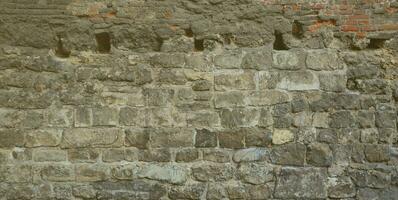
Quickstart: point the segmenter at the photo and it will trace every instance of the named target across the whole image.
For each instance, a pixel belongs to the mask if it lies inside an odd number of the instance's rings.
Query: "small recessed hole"
[[[283,37],[282,33],[281,33],[277,31],[275,31],[274,36],[275,36],[275,40],[273,45],[273,49],[276,50],[287,50],[289,49],[285,43]]]
[[[195,51],[203,51],[204,49],[204,40],[202,39],[195,39],[194,41],[194,45]]]
[[[292,32],[293,36],[295,36],[297,38],[302,38],[304,34],[303,25],[303,24],[296,20],[295,19],[292,25]]]
[[[97,43],[97,51],[101,53],[109,53],[111,49],[110,34],[106,32],[102,32],[95,35]]]
[[[193,37],[194,34],[193,33],[192,29],[190,28],[186,29],[185,30],[185,35],[188,37]]]
[[[384,44],[386,40],[384,39],[370,39],[370,41],[367,47],[367,48],[372,49],[376,49],[383,48]]]
[[[67,49],[63,46],[62,39],[58,37],[57,48],[55,50],[55,55],[61,58],[68,58],[70,56],[71,52],[71,51]]]

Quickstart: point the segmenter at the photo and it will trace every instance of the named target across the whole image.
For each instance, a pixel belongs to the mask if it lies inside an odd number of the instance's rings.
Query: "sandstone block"
[[[124,141],[124,136],[123,132],[119,129],[113,128],[107,128],[103,129],[95,128],[90,129],[88,128],[77,128],[73,129],[68,129],[64,131],[63,137],[61,143],[61,148],[70,148],[93,147],[119,147],[123,145]]]
[[[320,89],[320,83],[318,78],[313,72],[307,71],[298,71],[296,72],[286,72],[281,75],[282,77],[278,83],[277,84],[276,88],[278,89],[294,91],[318,90]]]
[[[339,59],[337,52],[334,50],[323,49],[321,50],[315,50],[309,51],[307,56],[306,61],[307,68],[314,70],[333,70],[342,69],[344,66],[342,62]]]
[[[272,135],[272,143],[275,144],[282,144],[290,142],[294,140],[294,133],[289,130],[279,129],[275,129]]]
[[[138,172],[138,176],[142,178],[146,178],[154,180],[163,181],[174,184],[182,184],[186,182],[188,174],[187,170],[185,168],[175,165],[167,164],[169,165],[161,165],[149,164],[144,167]]]

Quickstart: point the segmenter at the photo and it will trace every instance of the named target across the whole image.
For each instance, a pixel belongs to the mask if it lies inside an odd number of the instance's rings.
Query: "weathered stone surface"
[[[8,147],[12,147],[23,146],[24,144],[24,134],[21,130],[7,129],[0,129],[0,138],[2,138],[0,141],[0,147],[3,148]]]
[[[286,92],[281,91],[277,90],[262,90],[264,91],[253,92],[249,94],[249,105],[256,106],[262,106],[273,105],[290,101],[290,97],[288,93]]]
[[[64,131],[62,140],[60,145],[64,148],[68,148],[95,147],[118,147],[122,146],[124,141],[124,137],[123,132],[119,129],[113,128],[101,129],[76,128],[78,129],[68,129]]]
[[[294,133],[289,130],[277,129],[276,128],[273,132],[272,137],[272,143],[275,144],[282,144],[290,142],[294,140]]]
[[[60,165],[48,165],[40,167],[39,166],[38,173],[39,173],[41,178],[44,180],[59,182],[71,181],[75,180],[75,174],[74,169],[72,165],[64,165],[58,164]]]
[[[320,144],[314,143],[308,146],[307,153],[306,160],[307,158],[307,163],[314,166],[325,167],[329,166],[332,164],[333,158],[332,152],[328,145],[326,144]]]
[[[262,164],[251,163],[249,164],[245,164],[240,166],[239,169],[239,175],[244,182],[252,184],[263,184],[274,180],[274,176],[273,169],[271,166]]]
[[[26,134],[26,146],[29,147],[42,147],[57,146],[60,144],[62,136],[62,130],[54,129],[44,129],[40,130],[37,130],[31,131]]]
[[[258,110],[254,109],[222,109],[220,113],[221,123],[222,126],[227,128],[242,127],[249,127],[257,124],[258,122],[259,114]]]
[[[199,157],[199,151],[196,149],[182,149],[176,153],[176,157],[175,158],[176,162],[192,162],[198,159]]]
[[[214,81],[215,79],[215,89],[221,91],[230,89],[241,90],[251,90],[255,89],[254,74],[255,73],[248,72],[244,71],[246,72],[231,73],[215,74]]]
[[[171,128],[167,129],[152,129],[148,130],[150,134],[150,145],[152,148],[169,147],[193,147],[194,145],[194,130],[190,129],[178,129]]]
[[[306,60],[307,69],[308,68],[314,70],[333,70],[340,69],[344,67],[340,61],[337,52],[334,50],[315,50],[308,52]]]
[[[282,77],[278,83],[276,87],[278,89],[296,91],[317,90],[321,89],[320,88],[320,83],[318,77],[313,72],[309,71],[299,71],[295,72],[286,72],[281,75]]]
[[[286,145],[282,145],[274,147],[271,151],[270,156],[271,162],[275,164],[286,165],[295,165],[300,166],[304,165],[306,150],[306,149],[305,145],[299,144],[284,144]]]
[[[163,1],[155,0],[135,1],[7,0],[0,3],[0,200],[57,199],[87,200],[134,199],[212,199],[217,200],[250,199],[395,199],[398,195],[398,135],[397,126],[398,72],[397,3],[391,0],[377,1],[362,1],[188,0]]]
[[[302,58],[300,58],[299,52],[293,51],[273,51],[272,53],[273,67],[278,69],[289,70],[297,70],[302,68],[304,66],[302,65],[303,63],[299,61],[302,60]]]
[[[199,165],[191,167],[193,177],[197,180],[200,181],[226,181],[231,179],[235,176],[236,170],[231,164],[222,164],[204,163]]]
[[[33,152],[33,160],[37,162],[42,162],[51,161],[55,162],[66,161],[67,157],[67,152],[63,150],[42,149],[35,149]]]
[[[342,92],[346,89],[347,79],[345,75],[345,74],[320,73],[319,75],[320,87],[321,90],[333,92]]]
[[[217,137],[216,132],[211,131],[206,129],[198,129],[196,130],[195,141],[195,147],[216,147],[217,145]]]
[[[249,162],[258,161],[262,161],[266,160],[269,153],[266,149],[256,148],[247,148],[249,149],[238,150],[233,156],[233,160],[236,162]]]
[[[284,167],[281,171],[277,176],[277,181],[275,191],[275,196],[278,198],[327,198],[327,188],[326,184],[327,178],[326,170],[322,169],[310,168],[292,168]]]
[[[160,165],[148,164],[143,169],[138,172],[138,176],[144,178],[146,178],[154,180],[165,181],[174,184],[182,184],[186,182],[188,174],[187,169],[181,167],[176,165]]]
[[[390,158],[390,149],[385,145],[366,145],[365,148],[365,153],[366,159],[370,162],[381,162],[388,161]]]
[[[18,183],[31,182],[32,180],[32,167],[28,165],[1,165],[0,168],[0,181],[6,183]]]
[[[80,182],[89,182],[100,181],[104,181],[108,179],[110,175],[110,169],[107,165],[101,164],[93,164],[95,165],[87,164],[82,164],[84,165],[80,165],[76,166],[75,170],[76,180]]]
[[[337,178],[332,178],[329,182],[331,186],[329,186],[328,191],[329,197],[334,198],[348,198],[353,197],[356,195],[355,186],[349,177],[339,177]]]
[[[224,53],[220,55],[216,55],[214,58],[214,64],[217,68],[232,69],[240,68],[241,66],[243,54],[241,51],[230,51],[228,52],[224,52]]]

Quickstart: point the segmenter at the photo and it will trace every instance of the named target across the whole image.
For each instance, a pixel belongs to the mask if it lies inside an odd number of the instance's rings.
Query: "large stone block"
[[[274,179],[274,174],[273,167],[269,165],[263,164],[251,163],[247,163],[249,164],[244,164],[240,166],[238,170],[238,174],[242,181],[251,184],[262,184],[273,181],[275,178]]]
[[[115,128],[106,128],[102,129],[98,128],[76,128],[72,129],[68,129],[64,131],[63,136],[61,143],[61,148],[71,148],[92,147],[121,147],[124,143],[124,134],[122,130]]]
[[[287,70],[296,70],[300,69],[304,67],[305,54],[303,52],[293,51],[273,51],[272,53],[273,63],[273,67],[278,69]]]
[[[259,116],[259,112],[257,109],[251,108],[239,108],[235,109],[222,109],[220,113],[221,123],[222,126],[227,128],[240,127],[250,127],[255,125],[258,124]]]
[[[306,148],[305,145],[301,144],[295,144],[291,143],[293,144],[287,144],[276,146],[271,149],[270,158],[271,162],[275,164],[284,165],[288,165],[303,166],[305,161],[306,152]]]
[[[217,55],[214,58],[214,64],[216,68],[231,69],[236,69],[241,67],[242,60],[243,56],[243,52],[239,51],[226,51],[228,52],[223,52],[223,54]]]
[[[316,74],[310,71],[299,71],[295,72],[285,72],[280,75],[281,78],[279,82],[277,83],[276,88],[278,89],[296,91],[317,90],[321,89],[320,88],[320,83],[318,78]]]
[[[170,164],[164,165],[148,164],[143,166],[142,171],[141,169],[138,173],[138,177],[150,179],[152,180],[165,181],[169,183],[176,184],[182,184],[186,182],[187,180],[188,173],[187,169],[180,166]]]
[[[62,130],[56,129],[42,129],[38,130],[35,130],[27,132],[26,137],[26,146],[29,147],[42,147],[57,146],[60,144],[62,136]]]
[[[229,89],[236,90],[251,90],[255,89],[254,73],[246,71],[235,71],[233,72],[227,72],[223,73],[219,72],[217,74],[216,73],[214,78],[215,82],[215,90],[221,91],[222,90],[231,90]]]
[[[22,130],[12,129],[0,129],[0,139],[1,137],[0,144],[0,148],[14,147],[23,146],[25,142],[24,137],[24,132],[20,131]]]
[[[287,92],[276,90],[264,90],[260,91],[250,92],[246,98],[247,98],[249,103],[247,104],[254,106],[264,106],[285,103],[291,100],[290,96]]]
[[[206,182],[211,181],[226,181],[230,180],[235,176],[236,170],[232,164],[230,164],[202,163],[204,164],[196,165],[191,168],[193,177],[197,180],[200,181]]]
[[[325,169],[309,168],[298,168],[284,167],[278,175],[275,191],[275,196],[278,198],[327,198],[327,173]]]
[[[307,56],[306,61],[307,68],[314,70],[333,70],[342,69],[344,66],[337,53],[337,51],[333,50],[325,49],[321,49],[323,50],[313,50],[309,51]]]
[[[162,129],[152,129],[148,130],[150,134],[150,145],[152,148],[173,147],[193,147],[194,145],[194,131],[193,129],[177,128],[166,128]]]

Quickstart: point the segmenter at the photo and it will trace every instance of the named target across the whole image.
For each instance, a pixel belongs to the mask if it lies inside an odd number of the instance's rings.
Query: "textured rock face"
[[[398,199],[398,144],[397,121],[398,78],[398,3],[394,0],[364,1],[348,1],[214,0],[1,0],[0,5],[0,200],[61,199],[79,200],[138,199],[142,200],[245,199],[249,200],[272,199]]]

